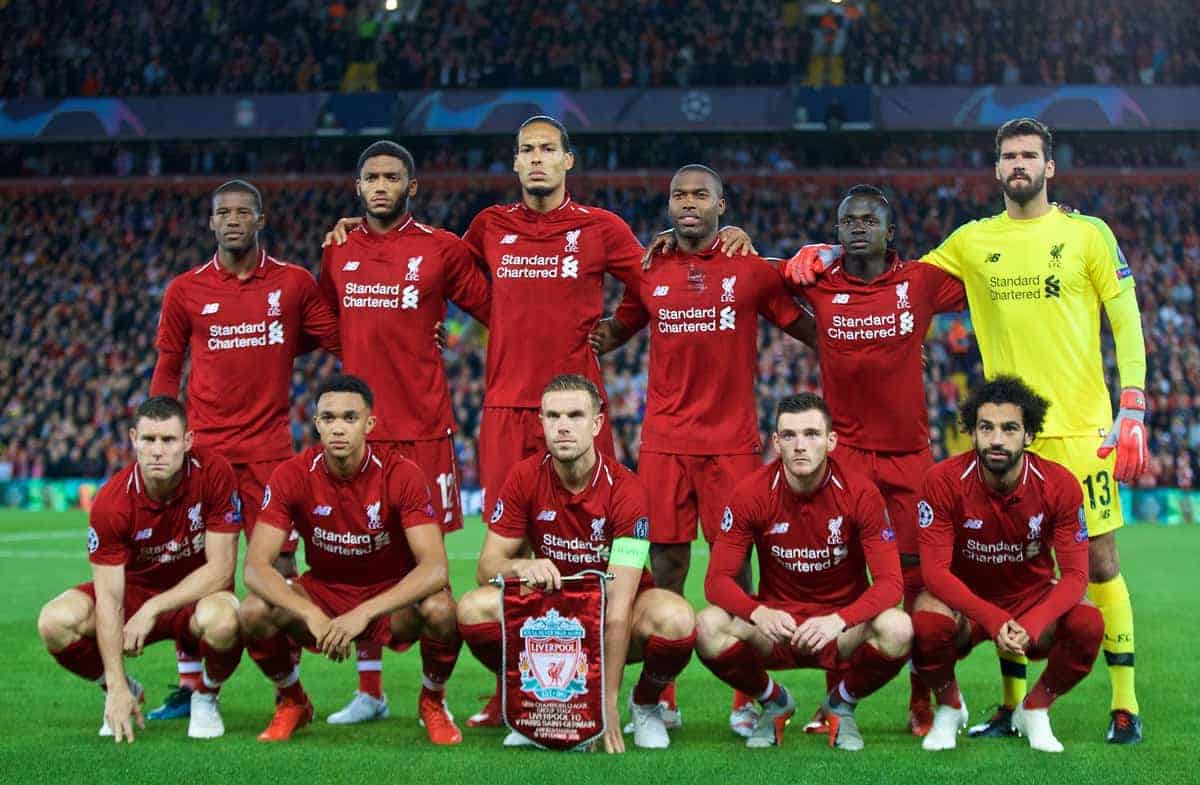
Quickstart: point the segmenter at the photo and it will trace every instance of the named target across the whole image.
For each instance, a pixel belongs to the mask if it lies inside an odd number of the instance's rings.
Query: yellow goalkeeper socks
[[[1131,602],[1124,578],[1120,574],[1106,582],[1089,584],[1088,597],[1101,611],[1105,625],[1103,649],[1108,668],[1112,692],[1111,710],[1123,709],[1135,715],[1140,713],[1135,691],[1134,660],[1134,628]]]
[[[998,651],[1003,688],[1003,704],[1006,708],[1015,709],[1023,700],[1026,694],[1026,680],[1028,659],[1024,656],[1013,655]]]

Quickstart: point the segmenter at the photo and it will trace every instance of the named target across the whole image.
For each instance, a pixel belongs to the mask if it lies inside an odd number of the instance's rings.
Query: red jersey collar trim
[[[975,475],[987,493],[998,498],[1008,498],[1023,491],[1028,484],[1029,477],[1031,470],[1039,477],[1043,476],[1032,465],[1031,454],[1026,450],[1021,457],[1024,463],[1019,482],[1008,492],[997,492],[989,486],[982,474],[982,466],[977,456],[973,458],[971,466],[975,468]],[[968,467],[967,473],[969,473],[971,467]]]
[[[400,224],[385,232],[375,232],[370,229],[365,219],[356,227],[355,231],[359,231],[369,238],[382,238],[394,233],[399,234],[404,233],[408,228],[414,224],[414,219],[413,214],[409,213],[406,220]]]
[[[170,504],[180,496],[187,480],[191,475],[193,468],[200,468],[200,463],[189,451],[185,456],[182,468],[183,477],[173,493],[167,500],[160,502],[147,495],[145,482],[140,473],[140,465],[134,462],[132,472],[126,484],[126,492],[136,497],[142,506],[158,508]]]
[[[313,462],[314,466],[319,461],[321,468],[332,480],[340,482],[349,482],[366,473],[369,469],[372,463],[381,468],[383,464],[381,460],[375,456],[370,443],[367,443],[364,457],[357,472],[349,477],[339,477],[329,470],[329,466],[323,446],[319,452],[317,457]]]
[[[884,256],[888,264],[887,268],[881,276],[887,276],[897,271],[904,263],[904,261],[896,250],[889,248]],[[844,259],[840,259],[831,270],[830,274],[838,274],[852,281],[864,283],[871,283],[846,271],[844,265]]]
[[[236,278],[235,274],[225,269],[220,263],[218,251],[214,253],[209,263],[217,273],[224,279]],[[252,269],[250,278],[265,276],[265,272],[267,256],[265,249],[260,248],[259,261],[257,265]]]
[[[516,208],[528,217],[546,216],[550,216],[566,210],[573,202],[570,192],[566,190],[562,203],[556,207],[544,213],[536,211],[531,208],[522,200],[516,203]]]
[[[804,493],[796,492],[786,480],[781,458],[777,460],[776,476],[772,483],[773,489],[781,485],[788,493],[797,498],[807,500],[812,498],[822,491],[832,481],[839,489],[844,488],[843,483],[834,476],[833,467],[827,457],[826,462],[826,471],[820,483],[811,491]]]

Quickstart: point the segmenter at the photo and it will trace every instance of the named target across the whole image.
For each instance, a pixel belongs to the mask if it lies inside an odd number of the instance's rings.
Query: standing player
[[[695,643],[695,617],[689,604],[677,594],[654,588],[644,568],[649,548],[649,508],[645,488],[635,475],[594,445],[604,417],[599,391],[589,379],[578,375],[561,375],[546,385],[540,409],[546,453],[523,460],[512,469],[499,495],[479,561],[477,577],[481,584],[497,575],[519,578],[546,591],[561,588],[561,577],[587,569],[607,570],[616,576],[608,590],[604,647],[607,685],[605,748],[611,754],[625,751],[616,701],[625,665],[639,660],[644,663],[641,676],[631,695],[635,745],[648,748],[667,748],[670,742],[658,697],[688,663]],[[466,594],[459,603],[460,629],[469,646],[484,665],[497,674],[501,666],[500,589],[486,584]],[[525,739],[514,732],[505,741],[506,746],[520,744]],[[534,558],[523,558],[532,549]]]
[[[145,646],[164,639],[185,640],[203,656],[202,678],[190,697],[189,738],[216,738],[225,733],[218,700],[220,687],[238,665],[242,649],[238,634],[237,601],[232,591],[243,512],[232,468],[220,455],[192,451],[193,439],[182,404],[168,396],[150,397],[137,408],[130,434],[137,461],[105,482],[89,515],[88,546],[94,581],[69,589],[42,607],[38,621],[39,634],[51,654],[65,668],[106,690],[104,721],[99,735],[134,742],[132,717],[143,727],[140,703],[144,700],[141,685],[126,675],[123,657],[141,655]]]
[[[987,377],[1011,373],[1053,402],[1042,434],[1031,450],[1072,470],[1085,492],[1089,550],[1089,597],[1105,617],[1104,651],[1113,691],[1107,741],[1118,744],[1137,744],[1143,735],[1134,685],[1134,644],[1132,606],[1120,566],[1114,532],[1124,524],[1116,482],[1130,483],[1144,470],[1148,457],[1145,418],[1145,347],[1132,273],[1108,226],[1099,218],[1060,211],[1048,202],[1047,183],[1054,175],[1051,132],[1043,123],[1027,118],[1007,122],[997,131],[995,175],[1003,190],[1006,212],[962,226],[923,259],[963,281]],[[1025,693],[1025,660],[1001,653],[1006,692],[1002,709],[987,725],[971,730],[987,736],[1011,733],[1011,714]],[[1119,411],[1113,421],[1100,344],[1100,312],[1102,304],[1112,328],[1122,388]],[[789,262],[788,278],[810,283],[834,257],[819,246],[808,246]]]
[[[898,554],[880,493],[864,476],[845,472],[829,454],[838,442],[827,405],[818,395],[806,393],[785,398],[778,404],[773,442],[780,459],[759,469],[738,484],[716,540],[705,583],[706,598],[713,604],[698,615],[698,654],[718,678],[761,701],[763,712],[746,740],[747,747],[758,748],[781,744],[784,730],[796,708],[789,692],[770,677],[767,670],[812,667],[845,672],[822,704],[830,725],[830,745],[845,750],[861,750],[864,744],[853,713],[858,702],[889,682],[903,667],[910,650],[913,629],[907,615],[893,606],[901,599],[902,583]],[[752,546],[757,553],[760,577],[758,594],[750,595],[736,580]]]
[[[706,542],[715,541],[722,512],[736,483],[762,465],[754,386],[760,315],[796,338],[812,340],[806,316],[786,292],[778,272],[758,256],[733,256],[721,251],[716,227],[726,207],[720,175],[705,166],[694,164],[680,168],[670,182],[669,210],[677,247],[629,288],[614,318],[598,327],[600,350],[607,350],[650,323],[649,375],[638,474],[655,493],[651,496],[651,518],[655,523],[651,549],[655,586],[683,594],[699,518]],[[731,723],[739,733],[749,734],[755,722],[751,697],[735,695]],[[741,580],[749,589],[749,562]]]
[[[173,278],[165,293],[156,342],[159,354],[151,384],[151,394],[178,397],[185,355],[191,353],[191,370],[187,387],[187,407],[198,447],[218,452],[233,464],[245,508],[247,537],[252,533],[265,484],[273,468],[293,453],[289,419],[290,383],[294,358],[318,344],[330,352],[340,352],[335,318],[322,299],[314,278],[303,268],[271,258],[259,245],[258,234],[265,224],[261,195],[251,183],[233,179],[214,190],[210,222],[218,248],[208,263]],[[197,653],[178,650],[181,685],[160,708],[150,713],[151,719],[186,716],[190,692],[199,685]],[[295,575],[294,542],[288,544],[277,567],[286,575]]]
[[[828,400],[838,441],[837,461],[844,469],[869,477],[883,494],[890,522],[895,529],[904,579],[904,608],[909,614],[922,586],[918,557],[916,513],[921,477],[932,466],[921,347],[935,313],[962,310],[967,306],[961,282],[934,266],[903,262],[889,246],[894,235],[888,200],[879,189],[865,185],[851,187],[837,209],[837,236],[845,254],[813,285],[799,290],[813,310],[823,392]],[[910,674],[909,728],[914,735],[924,736],[933,720],[928,690],[915,673]]]
[[[1061,752],[1063,748],[1052,732],[1047,714],[1051,703],[1086,677],[1100,647],[1104,622],[1098,610],[1084,600],[1087,578],[1088,536],[1079,483],[1064,466],[1025,451],[1035,441],[1046,417],[1048,402],[1015,377],[999,376],[976,390],[961,406],[962,425],[971,436],[974,450],[939,463],[926,474],[919,514],[921,564],[927,589],[918,599],[913,619],[915,632],[914,661],[921,676],[933,690],[939,703],[932,728],[921,744],[929,751],[955,748],[958,730],[967,724],[967,709],[954,677],[954,662],[979,643],[991,639],[1000,651],[1015,655],[1048,657],[1047,666],[1036,686],[1013,712],[1013,725],[1038,751]]]
[[[319,285],[330,307],[338,316],[345,372],[361,377],[379,397],[379,417],[369,441],[382,452],[392,448],[421,467],[433,492],[435,511],[445,534],[462,528],[453,416],[441,354],[433,339],[436,324],[444,320],[449,299],[486,324],[489,304],[488,281],[474,261],[473,252],[454,234],[417,223],[409,211],[409,201],[416,193],[415,164],[408,150],[392,141],[378,141],[366,148],[358,160],[356,185],[366,213],[365,222],[349,233],[346,244],[325,247]],[[359,688],[348,706],[328,717],[331,724],[355,723],[387,716],[388,706],[381,685],[382,652],[376,641],[362,641],[357,648]]]
[[[336,376],[319,388],[314,421],[322,442],[283,463],[273,473],[266,491],[260,526],[247,551],[244,579],[252,594],[243,602],[238,615],[250,655],[280,692],[281,699],[269,726],[259,736],[260,741],[284,741],[313,717],[313,706],[300,683],[294,645],[309,645],[336,660],[347,658],[351,644],[366,639],[382,644],[412,640],[420,634],[424,671],[418,706],[419,717],[434,745],[459,744],[462,738],[444,703],[444,687],[457,660],[460,644],[456,631],[455,606],[447,588],[448,565],[441,532],[421,469],[394,451],[379,455],[366,441],[375,424],[371,389],[354,376]],[[271,567],[294,527],[304,541],[310,571],[290,582]]]

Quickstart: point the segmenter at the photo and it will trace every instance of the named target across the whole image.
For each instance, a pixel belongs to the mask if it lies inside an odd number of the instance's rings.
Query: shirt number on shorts
[[[436,479],[440,492],[442,510],[451,509],[453,496],[456,486],[454,474],[449,473],[442,473],[437,475]]]
[[[1082,482],[1087,491],[1090,508],[1094,510],[1099,506],[1108,506],[1112,501],[1110,476],[1107,470],[1102,470],[1093,475],[1086,476]]]

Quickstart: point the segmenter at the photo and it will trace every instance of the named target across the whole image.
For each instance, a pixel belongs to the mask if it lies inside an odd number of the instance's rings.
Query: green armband
[[[623,537],[614,540],[609,561],[609,566],[620,566],[641,569],[645,566],[649,551],[650,543],[646,540],[627,537]]]

